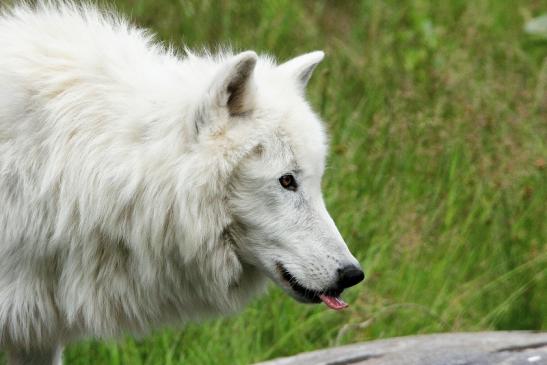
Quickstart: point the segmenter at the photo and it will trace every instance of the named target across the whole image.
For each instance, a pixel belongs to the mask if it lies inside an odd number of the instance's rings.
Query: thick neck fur
[[[263,277],[252,267],[242,263],[230,242],[223,239],[223,231],[232,222],[224,202],[229,178],[238,162],[255,144],[231,146],[229,135],[212,135],[196,140],[195,129],[201,97],[207,93],[205,79],[212,78],[221,60],[191,56],[183,60],[151,42],[149,36],[117,19],[113,20],[94,11],[77,9],[67,6],[57,11],[20,8],[8,16],[0,16],[0,70],[18,70],[6,76],[0,76],[3,87],[0,106],[0,282],[0,342],[30,344],[37,339],[50,338],[54,341],[82,332],[103,336],[115,335],[121,330],[142,331],[154,324],[238,310],[263,284]],[[29,263],[27,271],[13,270],[14,257]],[[213,139],[226,138],[222,148],[211,148]],[[12,272],[19,272],[21,285],[8,285],[14,280]],[[64,328],[65,333],[48,333],[52,328]],[[23,21],[32,22],[33,27],[20,26]],[[3,109],[3,102],[18,106]],[[33,301],[32,296],[51,300]],[[44,323],[43,318],[59,323]],[[67,36],[67,21],[71,30]],[[21,134],[22,129],[33,132]],[[21,34],[11,38],[7,34]]]

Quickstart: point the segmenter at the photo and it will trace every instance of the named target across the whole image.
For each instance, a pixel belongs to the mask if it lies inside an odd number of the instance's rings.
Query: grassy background
[[[345,295],[352,306],[339,314],[321,306],[305,306],[294,302],[275,287],[238,316],[156,333],[143,339],[128,338],[118,342],[87,342],[69,346],[64,359],[67,364],[243,364],[327,346],[408,334],[455,331],[530,329],[547,331],[547,40],[530,37],[523,33],[523,23],[547,10],[547,0],[411,1],[296,1],[292,0],[236,1],[117,0],[114,4],[139,24],[153,28],[165,41],[197,47],[225,45],[271,53],[283,60],[310,50],[323,49],[328,55],[310,83],[309,96],[316,110],[326,119],[331,135],[331,155],[324,183],[326,202],[344,237],[366,269],[368,280]]]

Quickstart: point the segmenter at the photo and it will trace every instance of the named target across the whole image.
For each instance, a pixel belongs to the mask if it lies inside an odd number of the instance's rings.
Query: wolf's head
[[[227,198],[231,223],[226,231],[241,260],[258,268],[298,301],[315,303],[323,301],[331,308],[340,309],[347,305],[338,297],[343,290],[360,282],[365,277],[357,261],[351,254],[325,207],[321,191],[321,181],[324,170],[327,147],[326,135],[321,121],[313,112],[304,98],[305,87],[314,69],[325,56],[319,51],[303,55],[278,66],[267,59],[259,59],[254,52],[244,52],[225,61],[217,72],[211,87],[208,91],[209,101],[204,125],[196,124],[196,129],[206,129],[204,141],[214,147],[220,138],[224,143],[247,146],[240,149],[237,166],[231,175],[229,191]]]

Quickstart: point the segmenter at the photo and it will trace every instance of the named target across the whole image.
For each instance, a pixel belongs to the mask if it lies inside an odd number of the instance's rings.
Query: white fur
[[[17,349],[52,348],[83,336],[111,337],[126,331],[141,332],[163,324],[237,311],[263,288],[267,275],[294,295],[274,267],[280,261],[304,285],[318,291],[330,284],[340,263],[355,263],[324,207],[320,189],[326,151],[324,128],[304,99],[303,89],[314,67],[323,57],[322,51],[307,54],[278,67],[272,59],[248,51],[235,56],[227,52],[214,56],[188,53],[183,57],[155,42],[147,32],[129,25],[123,18],[90,7],[47,3],[34,7],[20,6],[0,14],[0,345]],[[277,179],[292,170],[299,181],[298,193],[283,190]],[[232,98],[234,87],[240,93],[235,103]]]

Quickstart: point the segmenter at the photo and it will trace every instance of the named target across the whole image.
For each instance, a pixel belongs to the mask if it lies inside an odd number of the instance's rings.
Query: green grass
[[[524,21],[547,11],[547,1],[461,1],[296,1],[292,0],[232,1],[119,0],[114,3],[138,23],[156,30],[162,39],[178,45],[213,48],[222,45],[271,53],[282,60],[310,50],[323,49],[328,54],[309,84],[309,98],[328,124],[332,149],[323,187],[327,204],[344,237],[367,271],[367,281],[346,293],[351,308],[338,314],[323,307],[297,304],[275,287],[237,316],[155,333],[143,339],[128,338],[118,342],[86,342],[69,346],[64,359],[67,364],[244,364],[328,346],[395,336],[446,331],[511,330],[547,330],[547,41],[528,37],[523,31]]]

